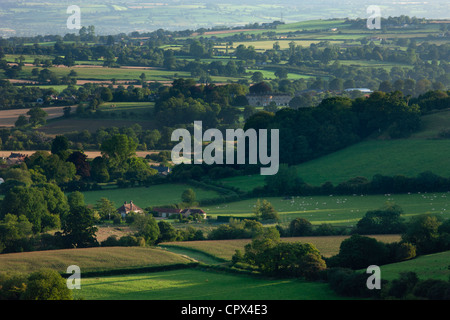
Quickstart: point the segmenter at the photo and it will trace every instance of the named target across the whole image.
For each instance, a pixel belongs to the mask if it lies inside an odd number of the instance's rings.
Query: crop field
[[[296,197],[286,200],[280,197],[269,197],[263,198],[269,201],[278,212],[280,217],[280,224],[286,225],[292,220],[299,217],[305,218],[314,225],[319,225],[323,223],[327,223],[336,226],[345,226],[350,227],[356,225],[357,221],[363,217],[367,211],[377,209],[383,206],[388,202],[398,204],[404,211],[403,217],[407,219],[414,215],[429,213],[440,215],[444,218],[450,218],[450,203],[449,201],[450,193],[446,193],[410,194],[362,195],[334,196],[326,196]],[[203,209],[208,215],[213,217],[218,215],[248,217],[253,216],[253,212],[257,199],[256,198],[218,205],[204,206]]]
[[[24,115],[28,117],[26,114],[29,110],[30,109],[11,109],[9,110],[0,110],[0,127],[13,127],[16,121],[20,115]],[[48,107],[43,109],[49,115],[45,118],[48,119],[46,120],[60,117],[63,115],[63,108],[65,107]]]
[[[329,181],[334,184],[338,184],[352,178],[359,176],[365,177],[370,180],[376,173],[389,176],[400,175],[414,177],[423,172],[430,171],[440,176],[450,177],[450,167],[446,165],[450,156],[450,144],[445,140],[417,139],[412,137],[411,139],[389,140],[370,140],[359,143],[320,158],[312,160],[296,166],[298,174],[306,183],[317,186]],[[264,176],[258,175],[251,176],[239,176],[220,180],[225,184],[234,186],[246,191],[252,190],[256,187],[264,185]],[[436,130],[430,128],[428,134]]]
[[[174,75],[174,71],[170,71],[158,69],[144,68],[110,68],[99,66],[86,67],[86,66],[79,67],[73,66],[75,67],[50,67],[49,70],[55,73],[59,77],[67,75],[73,69],[77,74],[77,79],[84,80],[110,80],[114,78],[118,80],[122,80],[135,81],[139,80],[139,76],[144,72],[147,81],[159,81],[170,80]],[[21,74],[21,78],[26,79],[32,79],[31,70],[35,67],[28,66],[24,66]],[[179,77],[190,77],[190,73],[187,72],[177,71]]]
[[[231,240],[215,240],[193,241],[173,242],[163,243],[159,244],[169,250],[173,248],[193,250],[205,253],[221,260],[231,261],[231,259],[236,250],[240,250],[244,253],[244,246],[252,241],[250,239],[233,239]],[[326,257],[330,257],[338,254],[341,242],[350,236],[320,236],[318,237],[295,237],[281,238],[282,241],[293,242],[311,243],[318,249],[322,256]],[[400,240],[400,235],[373,235],[371,236],[381,242],[388,243],[396,242]]]
[[[115,113],[119,118],[123,117],[123,112],[132,113],[140,118],[144,114],[148,114],[152,112],[154,106],[154,102],[108,102],[103,104],[98,108],[103,112],[107,112],[109,116],[111,113]],[[132,116],[128,116],[129,119]]]
[[[323,300],[344,299],[335,294],[326,283],[312,282],[306,282],[294,279],[271,280],[241,275],[224,273],[203,271],[196,269],[184,269],[180,270],[150,273],[82,279],[81,284],[81,289],[74,291],[74,299],[81,298],[88,300],[231,300]]]
[[[129,202],[131,200],[138,206],[142,208],[149,207],[174,204],[181,202],[181,195],[183,191],[189,188],[192,188],[196,194],[197,200],[213,198],[218,197],[218,192],[192,187],[186,184],[163,184],[161,185],[155,185],[147,187],[124,188],[113,188],[96,191],[89,191],[83,192],[85,199],[85,203],[94,205],[100,198],[104,197],[115,202],[116,206],[121,206],[125,201]]]
[[[36,271],[43,268],[48,268],[65,273],[68,266],[73,265],[79,266],[82,272],[93,272],[106,271],[118,269],[130,269],[155,266],[164,266],[176,264],[186,264],[192,262],[192,260],[170,252],[156,248],[140,247],[96,247],[94,248],[86,248],[55,250],[2,254],[0,256],[0,261],[1,271],[8,272],[19,272],[28,273]]]

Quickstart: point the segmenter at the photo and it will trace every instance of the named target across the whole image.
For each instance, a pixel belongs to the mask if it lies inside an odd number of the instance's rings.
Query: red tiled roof
[[[118,211],[121,212],[126,211],[124,212],[129,212],[133,211],[134,212],[142,211],[144,210],[134,204],[131,200],[130,203],[125,202],[119,209],[118,207]]]

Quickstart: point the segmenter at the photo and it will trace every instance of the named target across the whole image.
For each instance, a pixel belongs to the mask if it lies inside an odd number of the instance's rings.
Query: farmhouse
[[[203,219],[206,219],[206,213],[201,209],[197,209],[193,208],[195,209],[184,209],[181,214],[186,218],[190,216],[191,215],[195,214],[199,214]]]
[[[292,98],[291,96],[287,94],[277,93],[267,93],[259,94],[253,93],[255,94],[247,94],[246,97],[250,106],[256,106],[254,107],[262,106],[266,106],[270,104],[271,102],[275,102],[277,106],[288,106],[290,101]]]
[[[167,176],[170,172],[170,167],[160,166],[151,166],[151,168],[156,170],[158,171],[158,175],[163,176]]]
[[[14,165],[22,163],[25,160],[26,156],[25,154],[17,153],[11,153],[9,157],[6,160],[7,165]]]
[[[173,215],[177,215],[181,213],[182,210],[181,209],[171,208],[153,208],[152,211],[156,212],[158,216],[158,217],[167,218],[168,218]]]
[[[144,213],[143,209],[142,209],[133,203],[133,201],[130,201],[130,203],[128,203],[125,201],[123,205],[119,208],[117,210],[119,214],[120,214],[122,218],[125,218],[127,214],[131,213],[129,212]]]

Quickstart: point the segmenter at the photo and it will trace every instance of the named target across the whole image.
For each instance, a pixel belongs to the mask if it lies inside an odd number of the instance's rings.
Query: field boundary
[[[93,271],[83,272],[82,275],[83,278],[90,278],[104,276],[113,276],[131,274],[148,273],[169,271],[183,269],[188,269],[197,267],[200,264],[197,262],[191,262],[189,263],[180,263],[168,265],[157,266],[145,267],[118,269],[114,269],[99,271]],[[68,278],[71,274],[64,273],[60,273],[64,278]]]
[[[216,256],[207,252],[197,249],[180,245],[164,244],[160,245],[157,245],[167,250],[170,250],[166,248],[170,248],[170,247],[195,253],[204,255],[215,260],[216,260],[221,263],[225,263],[230,262],[230,261]]]

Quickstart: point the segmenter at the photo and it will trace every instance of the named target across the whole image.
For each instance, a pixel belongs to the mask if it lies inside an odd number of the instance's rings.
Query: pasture
[[[68,266],[73,265],[79,266],[82,272],[98,272],[115,270],[132,269],[147,267],[168,266],[178,264],[187,264],[192,262],[192,260],[182,256],[158,248],[140,247],[96,247],[92,248],[85,248],[53,250],[31,252],[0,254],[0,264],[2,272],[17,272],[30,273],[43,268],[50,268],[62,273],[66,272]]]
[[[193,187],[186,184],[162,184],[160,185],[153,185],[148,187],[118,188],[113,187],[102,190],[94,191],[89,191],[83,192],[86,204],[94,205],[100,198],[105,197],[112,201],[114,201],[117,207],[121,206],[125,201],[129,202],[131,200],[138,206],[142,208],[157,206],[176,204],[181,202],[181,195],[183,191],[189,188],[192,188],[196,194],[197,200],[213,198],[218,197],[218,193],[214,191]]]
[[[252,241],[250,239],[234,239],[230,240],[214,240],[194,241],[172,242],[162,243],[159,245],[171,251],[175,249],[182,250],[184,249],[185,254],[191,254],[188,252],[201,252],[221,260],[230,261],[236,250],[240,250],[244,253],[244,246]],[[330,257],[338,254],[341,242],[350,236],[320,236],[318,237],[293,237],[281,238],[281,241],[292,242],[312,243],[324,257]],[[372,237],[382,242],[387,243],[396,242],[400,240],[400,235],[373,235]]]
[[[397,278],[400,274],[402,272],[408,271],[416,273],[420,280],[428,279],[449,280],[450,274],[450,251],[441,252],[422,256],[420,256],[414,259],[386,265],[380,267],[381,269],[381,277],[386,280],[390,281]]]
[[[447,140],[416,138],[414,136],[409,139],[387,140],[369,140],[358,143],[341,150],[295,166],[299,175],[306,183],[317,186],[329,181],[336,185],[349,179],[359,176],[365,177],[370,180],[374,175],[379,174],[388,176],[403,175],[410,177],[414,177],[423,172],[430,171],[437,175],[446,177],[450,176],[450,168],[447,164],[450,157],[450,145]],[[258,175],[238,176],[220,180],[225,184],[234,186],[246,191],[252,190],[256,187],[264,185],[264,176]],[[430,125],[430,129],[423,129],[431,132],[436,131]]]
[[[86,278],[81,280],[81,289],[73,292],[75,299],[80,298],[88,300],[325,300],[344,299],[335,294],[326,283],[312,282],[307,282],[295,279],[278,279],[272,280],[235,274],[203,271],[196,269],[183,269],[171,271],[93,278]]]
[[[299,217],[307,219],[314,225],[319,225],[325,223],[335,226],[350,227],[355,226],[358,221],[364,216],[367,211],[378,209],[388,202],[397,204],[403,209],[404,213],[402,216],[407,219],[412,216],[425,213],[436,214],[444,218],[450,218],[450,193],[430,193],[371,195],[355,195],[337,196],[333,195],[325,196],[298,196],[291,199],[285,199],[281,197],[265,197],[279,213],[281,225],[286,225],[292,220]],[[230,216],[251,217],[255,214],[253,212],[257,199],[253,198],[234,202],[216,205],[204,206],[203,209],[209,216],[214,217],[219,215]]]

